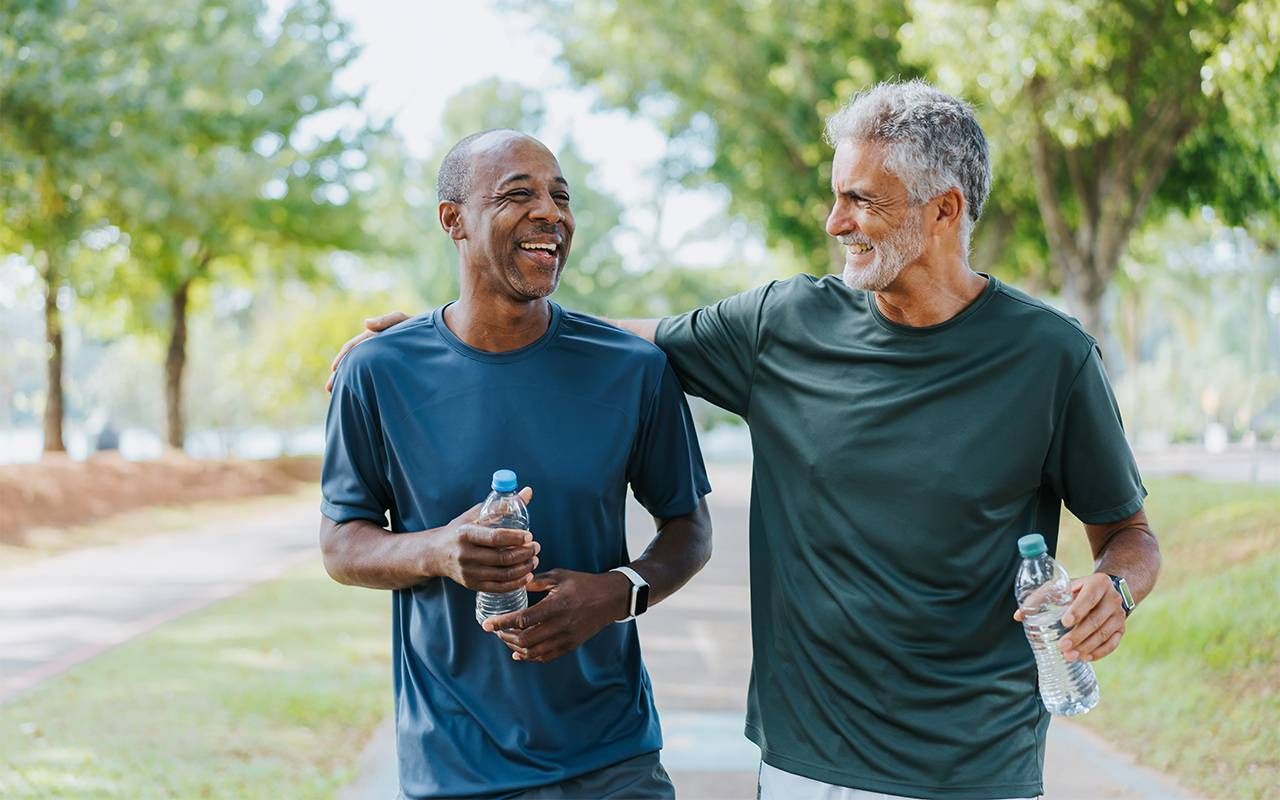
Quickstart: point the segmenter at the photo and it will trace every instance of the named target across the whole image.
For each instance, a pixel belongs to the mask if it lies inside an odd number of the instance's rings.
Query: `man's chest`
[[[536,495],[555,496],[560,503],[597,503],[602,494],[625,484],[626,466],[636,433],[637,419],[626,407],[600,402],[568,387],[534,386],[516,381],[490,381],[418,398],[407,397],[383,411],[381,437],[387,458],[384,467],[400,516],[420,520],[425,528],[444,523],[486,496],[493,471],[503,468],[515,471],[521,484],[532,486]]]
[[[932,504],[1001,504],[1038,487],[1056,422],[1055,384],[975,354],[944,358],[914,359],[896,354],[834,350],[817,358],[798,355],[764,365],[757,375],[750,420],[755,438],[766,445],[761,455],[783,461],[794,474],[803,474],[812,482],[831,483],[852,494],[889,491],[901,499],[925,495]]]

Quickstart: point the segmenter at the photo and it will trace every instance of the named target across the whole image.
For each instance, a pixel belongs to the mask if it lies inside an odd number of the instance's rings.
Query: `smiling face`
[[[929,240],[924,225],[923,206],[912,202],[902,181],[884,168],[885,152],[880,144],[845,141],[837,146],[832,165],[832,182],[835,201],[826,223],[827,232],[838,239],[846,248],[843,280],[850,288],[880,291],[890,286],[905,268],[925,258]]]
[[[472,171],[469,194],[459,208],[461,233],[449,231],[458,240],[463,269],[473,270],[483,283],[500,293],[518,300],[537,300],[553,293],[568,257],[574,229],[568,185],[552,152],[531,137],[500,131],[477,139],[471,146]]]

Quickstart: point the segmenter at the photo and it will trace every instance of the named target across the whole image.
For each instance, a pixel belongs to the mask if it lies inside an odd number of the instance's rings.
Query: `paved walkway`
[[[84,549],[0,572],[0,705],[80,662],[178,617],[275,576],[306,557],[316,558],[318,543],[318,507],[316,499],[301,499],[257,512],[250,518],[148,537],[120,545]]]
[[[746,538],[749,496],[749,467],[712,465],[713,493],[708,498],[715,523],[715,550],[711,562],[689,585],[642,617],[639,622],[645,661],[651,674],[664,733],[663,761],[672,775],[680,800],[707,800],[754,797],[759,750],[743,736],[745,693],[750,667],[750,641]],[[1046,764],[1046,800],[1190,800],[1191,796],[1152,771],[1135,766],[1127,756],[1115,754],[1102,741],[1080,726],[1055,721],[1051,726]],[[360,775],[341,796],[341,800],[391,800],[397,793],[393,730],[389,720],[381,726],[362,755]],[[632,501],[628,510],[630,552],[640,553],[652,534],[652,519]]]
[[[1275,484],[1280,483],[1280,449],[1267,446],[1247,448],[1237,446],[1220,453],[1208,453],[1200,445],[1176,445],[1157,451],[1137,451],[1137,455],[1143,477],[1183,475],[1214,481]]]

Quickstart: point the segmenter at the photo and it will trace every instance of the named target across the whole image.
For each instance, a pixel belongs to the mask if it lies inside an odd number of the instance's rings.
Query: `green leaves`
[[[563,43],[562,59],[575,79],[599,91],[603,103],[645,113],[676,142],[670,165],[672,177],[687,184],[718,182],[731,191],[730,211],[762,225],[771,244],[785,243],[803,254],[806,268],[821,273],[831,266],[822,224],[830,192],[827,152],[821,143],[823,116],[842,95],[876,77],[899,73],[910,76],[919,71],[901,60],[895,34],[907,17],[897,2],[862,2],[855,8],[837,2],[733,2],[725,0],[692,4],[671,0],[643,3],[540,1],[531,4],[549,32]]]
[[[673,138],[677,177],[689,184],[719,182],[732,192],[731,211],[764,227],[770,244],[790,246],[815,273],[831,268],[822,226],[829,199],[829,152],[819,143],[823,120],[853,91],[885,78],[923,75],[975,102],[992,143],[996,181],[986,220],[976,231],[975,250],[987,259],[975,266],[1064,288],[1077,314],[1098,325],[1099,303],[1132,231],[1154,210],[1211,201],[1230,219],[1280,208],[1275,178],[1280,151],[1276,109],[1280,108],[1280,15],[1273,0],[1077,0],[918,0],[863,3],[725,0],[692,4],[669,0],[629,5],[597,0],[538,0],[531,5],[563,47],[561,58],[574,79],[597,90],[604,105],[626,108],[654,119]]]

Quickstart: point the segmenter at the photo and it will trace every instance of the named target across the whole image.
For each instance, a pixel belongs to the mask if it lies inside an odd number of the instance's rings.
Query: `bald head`
[[[439,202],[464,203],[469,196],[474,169],[475,157],[483,152],[501,147],[515,140],[527,140],[547,149],[536,138],[512,129],[492,129],[469,135],[460,140],[449,150],[441,164],[437,177],[437,196]]]

